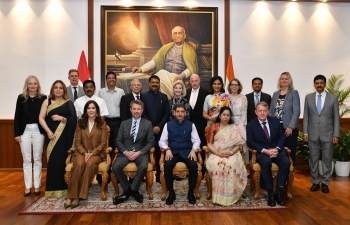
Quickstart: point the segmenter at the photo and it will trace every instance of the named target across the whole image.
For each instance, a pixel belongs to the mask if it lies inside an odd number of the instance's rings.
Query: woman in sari
[[[76,150],[74,154],[74,159],[73,163],[71,180],[64,205],[64,208],[75,208],[79,206],[80,199],[84,200],[88,199],[88,190],[95,175],[98,171],[98,166],[106,156],[104,150],[107,143],[107,128],[106,123],[102,120],[98,104],[95,101],[91,100],[85,104],[83,113],[81,117],[78,121],[75,137],[75,144]]]
[[[208,149],[210,150],[210,155],[206,163],[206,167],[212,180],[212,202],[219,205],[228,206],[233,204],[239,200],[242,195],[247,183],[247,173],[244,161],[239,151],[239,145],[245,144],[237,128],[233,123],[231,118],[232,114],[230,107],[222,107],[217,118],[215,123],[211,125],[208,133],[207,140]]]
[[[73,103],[69,100],[65,84],[60,80],[56,80],[51,87],[49,98],[44,101],[42,105],[39,117],[39,121],[41,125],[46,132],[47,154],[47,167],[46,184],[45,197],[64,197],[67,193],[67,186],[64,180],[65,168],[65,161],[67,157],[67,151],[72,147],[77,120],[75,109]]]

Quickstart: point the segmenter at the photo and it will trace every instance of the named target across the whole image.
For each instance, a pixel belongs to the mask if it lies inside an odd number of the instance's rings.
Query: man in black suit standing
[[[141,82],[137,79],[133,79],[130,85],[131,93],[128,94],[121,97],[120,112],[121,121],[123,121],[132,118],[132,115],[130,109],[130,103],[134,100],[143,100],[143,97],[141,93],[142,87],[142,86]]]
[[[247,143],[250,149],[258,150],[257,151],[256,161],[261,165],[261,175],[266,188],[268,192],[268,205],[272,207],[276,206],[276,202],[280,205],[285,205],[282,195],[282,191],[286,184],[290,166],[290,162],[286,151],[284,147],[285,138],[284,129],[277,118],[268,116],[269,108],[266,102],[263,101],[258,103],[255,111],[257,116],[247,126]],[[277,164],[279,168],[277,179],[276,193],[273,191],[271,167],[273,163]]]
[[[125,192],[121,195],[116,197],[112,202],[116,205],[121,203],[128,199],[132,195],[135,199],[135,200],[141,203],[143,202],[143,196],[138,191],[139,186],[147,171],[149,159],[149,151],[154,145],[153,127],[150,121],[141,118],[144,106],[141,100],[133,100],[130,104],[130,110],[132,114],[132,118],[124,121],[121,124],[116,141],[116,144],[119,150],[119,154],[112,166],[114,172]],[[124,167],[130,162],[135,162],[137,166],[137,172],[131,184],[129,182],[123,171]]]
[[[257,104],[261,101],[263,101],[267,103],[270,107],[271,100],[271,96],[268,94],[261,92],[263,85],[263,81],[261,78],[257,77],[254,77],[252,81],[252,89],[254,90],[253,92],[246,95],[248,103],[247,112],[247,123],[248,123],[252,120],[257,117],[255,113],[255,109]]]
[[[203,107],[206,96],[209,94],[208,90],[204,89],[205,88],[200,87],[200,77],[196,74],[192,74],[190,77],[190,82],[191,88],[187,90],[187,93],[185,97],[188,100],[191,107],[190,116],[190,121],[194,124],[195,124],[201,143],[201,147],[206,145],[205,130],[205,128],[207,124],[207,120],[203,118],[202,114],[203,112]],[[205,174],[206,169],[203,165],[202,169],[202,173]],[[205,156],[205,152],[203,151],[202,151],[202,157],[204,160]]]

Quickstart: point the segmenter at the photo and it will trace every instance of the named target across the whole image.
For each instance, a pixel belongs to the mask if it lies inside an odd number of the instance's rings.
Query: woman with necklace
[[[247,173],[243,158],[239,151],[239,146],[245,143],[244,142],[237,127],[232,123],[232,113],[230,108],[225,106],[221,108],[219,114],[216,119],[215,123],[211,124],[207,136],[207,144],[210,154],[206,162],[206,166],[212,181],[212,199],[213,203],[225,206],[231,205],[238,201],[242,195],[247,183]]]
[[[294,89],[293,81],[291,76],[289,72],[283,72],[280,76],[278,80],[277,87],[279,90],[275,92],[272,97],[269,112],[269,116],[279,118],[280,122],[283,126],[285,130],[286,139],[285,140],[285,146],[292,150],[290,155],[293,161],[294,166],[295,164],[295,157],[297,144],[298,130],[298,121],[300,113],[300,99],[298,91]]]
[[[218,115],[221,108],[222,107],[226,106],[230,107],[231,106],[231,102],[229,96],[230,95],[225,94],[225,91],[223,87],[223,81],[221,77],[217,76],[211,78],[210,83],[209,95],[206,96],[203,107],[203,117],[207,120],[207,124],[208,126],[211,122],[215,122],[216,118]]]
[[[49,98],[44,101],[41,107],[39,118],[39,122],[46,132],[47,156],[47,166],[46,183],[45,196],[48,197],[58,197],[57,198],[65,196],[67,192],[67,186],[64,180],[65,168],[65,161],[68,155],[67,151],[72,147],[77,120],[76,113],[73,103],[69,100],[65,84],[60,80],[56,80],[51,86]]]
[[[68,193],[64,204],[64,208],[73,208],[78,207],[80,199],[84,200],[88,199],[88,190],[93,179],[98,170],[98,166],[106,157],[104,149],[107,144],[107,128],[106,124],[102,119],[100,115],[100,110],[98,105],[94,100],[89,100],[84,107],[84,111],[81,117],[78,121],[78,124],[75,135],[75,150],[72,170],[71,181],[68,189]]]
[[[42,168],[42,156],[44,140],[44,130],[40,125],[38,120],[41,106],[43,102],[47,97],[41,93],[41,87],[38,78],[32,75],[31,75],[26,78],[24,85],[22,94],[19,95],[17,99],[14,121],[14,125],[15,141],[19,142],[21,149],[23,160],[23,167],[25,187],[24,196],[25,198],[31,194],[32,182],[32,171],[34,171],[34,195],[40,195],[41,178]],[[32,154],[33,152],[34,170],[32,163]]]
[[[169,102],[170,120],[175,119],[175,117],[173,113],[173,110],[176,104],[180,104],[179,103],[185,106],[186,112],[186,119],[190,120],[190,106],[188,100],[183,96],[186,96],[186,89],[184,84],[182,80],[178,80],[173,83],[172,94],[173,98],[170,99]]]

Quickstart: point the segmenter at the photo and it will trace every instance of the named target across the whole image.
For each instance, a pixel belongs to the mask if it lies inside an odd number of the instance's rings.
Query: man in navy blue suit
[[[286,183],[288,176],[290,166],[290,162],[286,151],[284,148],[285,137],[284,130],[282,126],[277,118],[268,116],[269,110],[269,105],[263,101],[257,104],[255,112],[257,116],[247,126],[247,143],[250,149],[257,150],[257,156],[256,161],[260,164],[262,173],[262,178],[268,193],[268,205],[272,207],[276,206],[276,202],[280,205],[286,205],[282,197],[282,191]],[[277,180],[276,194],[274,193],[272,183],[272,176],[271,167],[272,163],[278,164],[279,170]]]

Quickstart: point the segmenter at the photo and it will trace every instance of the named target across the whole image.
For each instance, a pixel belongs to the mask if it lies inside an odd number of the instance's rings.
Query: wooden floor
[[[350,177],[338,177],[334,176],[330,185],[330,194],[324,194],[320,191],[313,193],[309,191],[311,185],[309,173],[305,171],[296,171],[293,189],[292,188],[293,199],[287,202],[288,210],[247,211],[241,212],[200,212],[178,213],[146,213],[104,214],[79,214],[57,215],[32,215],[26,216],[18,214],[21,210],[39,197],[34,195],[24,198],[23,196],[24,188],[22,172],[16,171],[6,171],[0,170],[0,225],[16,224],[20,225],[63,224],[85,225],[94,224],[119,224],[123,225],[132,224],[136,225],[161,224],[171,225],[176,224],[200,225],[205,224],[225,225],[238,224],[308,224],[336,224],[334,225],[350,224]],[[42,187],[44,190],[45,172],[42,178],[43,182]]]

